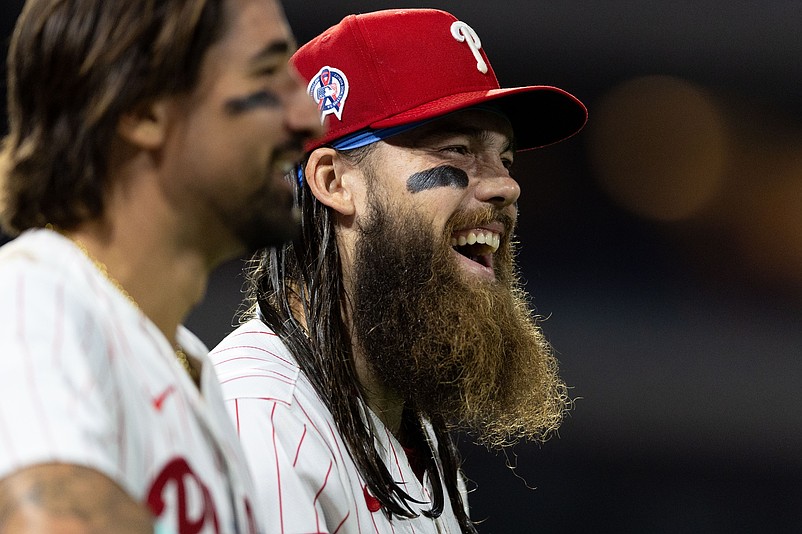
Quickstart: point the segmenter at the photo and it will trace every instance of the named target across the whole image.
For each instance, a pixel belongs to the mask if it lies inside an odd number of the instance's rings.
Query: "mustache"
[[[449,219],[446,224],[446,235],[451,235],[454,231],[464,228],[485,226],[494,223],[500,223],[504,229],[504,235],[508,236],[512,234],[516,226],[516,218],[500,208],[493,206],[486,206],[473,211],[463,210],[456,211]]]
[[[294,134],[285,142],[275,147],[272,152],[272,157],[277,157],[286,154],[291,154],[295,160],[300,160],[303,153],[303,147],[308,138],[300,134]],[[300,161],[296,161],[297,164]]]

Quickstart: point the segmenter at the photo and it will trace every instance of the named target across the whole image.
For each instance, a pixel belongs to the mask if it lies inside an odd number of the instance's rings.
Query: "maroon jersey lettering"
[[[177,512],[178,534],[197,534],[208,524],[212,525],[216,534],[220,532],[214,504],[212,497],[208,489],[194,473],[186,461],[182,458],[176,458],[167,464],[152,485],[147,499],[148,507],[157,517],[162,515],[166,506],[164,491],[171,485],[175,487],[178,507]],[[188,517],[187,490],[190,484],[195,486],[203,496],[201,513],[195,518]]]

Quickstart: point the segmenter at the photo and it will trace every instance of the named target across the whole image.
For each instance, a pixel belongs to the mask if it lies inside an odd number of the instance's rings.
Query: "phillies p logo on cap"
[[[307,90],[317,104],[320,115],[321,124],[323,123],[326,116],[331,114],[336,115],[337,119],[342,120],[342,113],[349,89],[348,80],[344,73],[340,70],[329,66],[323,66],[311,80],[308,85]]]
[[[477,33],[467,24],[461,21],[457,21],[452,24],[450,28],[452,36],[458,41],[467,43],[477,62],[476,66],[478,71],[484,74],[488,73],[488,67],[480,52],[481,48],[481,41]]]

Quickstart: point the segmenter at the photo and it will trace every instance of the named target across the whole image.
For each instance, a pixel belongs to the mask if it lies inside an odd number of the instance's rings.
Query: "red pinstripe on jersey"
[[[239,406],[239,400],[235,398],[234,402],[235,406],[235,426],[237,433],[238,437],[240,434],[240,427]]]
[[[58,367],[61,359],[63,345],[64,325],[64,289],[63,285],[59,285],[56,289],[55,293],[54,306],[55,311],[54,315],[56,319],[53,330],[52,355],[53,360],[52,363],[54,367]]]
[[[263,352],[268,356],[276,359],[285,364],[288,368],[292,367],[290,362],[279,357],[267,350],[256,347],[248,346],[239,346],[222,349],[221,352],[243,350],[257,350]],[[218,365],[220,365],[235,361],[246,361],[250,360],[260,362],[271,362],[271,359],[257,356],[237,356],[219,362]]]
[[[292,384],[293,382],[291,378],[287,376],[281,375],[280,373],[271,371],[263,371],[265,372],[254,373],[231,379],[221,381],[221,384],[225,384],[233,380],[237,380],[243,378],[264,378],[277,379],[287,384]]]
[[[307,431],[307,426],[308,425],[304,424],[304,429],[301,437],[299,441],[295,456],[293,462],[293,466],[294,468],[297,464],[298,458],[300,453],[301,447],[305,438]]]
[[[15,451],[11,433],[7,427],[4,418],[0,417],[0,439],[2,439],[4,446],[4,450],[8,452],[6,454],[10,463],[15,467],[19,465],[19,461]]]
[[[303,404],[296,399],[296,402],[301,411],[304,415],[309,425],[311,425],[317,434],[322,435],[320,430],[310,416]],[[317,502],[318,498],[325,487],[332,468],[332,464],[330,461],[329,470],[326,475],[325,480],[323,485],[316,494],[314,502]],[[338,529],[343,525],[350,513],[350,511],[340,522]],[[320,529],[319,518],[316,511],[316,521],[318,530]],[[337,448],[341,461],[344,460],[342,456],[342,451],[340,450],[338,444]],[[328,425],[329,431],[333,432],[332,426]],[[306,430],[306,423],[304,427]]]
[[[281,534],[285,533],[284,523],[283,502],[281,475],[280,464],[278,454],[275,454],[275,459],[278,493],[278,501],[280,520]],[[273,450],[277,452],[276,442],[276,428],[273,423],[275,415],[276,406],[275,402],[271,411],[271,425],[273,445]]]
[[[375,514],[371,513],[369,516],[373,525],[375,533],[377,534],[381,534],[380,533],[378,526],[376,522]]]
[[[219,353],[230,351],[246,351],[251,350],[264,353],[284,363],[288,366],[292,366],[293,363],[272,352],[259,346],[245,345],[239,345],[237,346],[221,349]],[[234,357],[229,360],[224,360],[219,362],[218,365],[233,360],[259,360],[261,359],[255,356],[237,356],[239,357]]]
[[[304,404],[298,401],[296,401],[299,408],[302,412],[307,421],[318,434],[322,435],[321,429],[317,426],[313,419],[312,419],[304,406]],[[329,427],[330,431],[331,429],[330,425]]]
[[[332,470],[333,462],[330,461],[328,469],[324,478],[323,484],[316,493],[313,501],[313,505],[315,505],[320,497],[325,488]],[[316,506],[314,506],[316,522],[317,526],[317,530],[320,531],[320,518]]]
[[[349,511],[335,529],[332,534],[337,534],[350,516],[350,511]]]
[[[34,360],[30,352],[30,346],[24,342],[26,336],[27,322],[25,303],[25,283],[21,275],[18,285],[18,300],[17,304],[19,317],[18,333],[20,337],[23,353],[24,362],[26,373],[25,379],[29,385],[31,394],[27,400],[33,403],[37,416],[36,421],[31,421],[30,424],[39,424],[41,427],[49,442],[53,442],[53,435],[51,429],[47,423],[48,419],[44,404],[44,399],[47,398],[47,392],[40,390],[38,382],[36,379],[37,374],[34,365]]]

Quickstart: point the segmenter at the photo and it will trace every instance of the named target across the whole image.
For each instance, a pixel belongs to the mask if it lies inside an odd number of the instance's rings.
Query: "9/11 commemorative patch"
[[[348,94],[349,86],[348,79],[341,70],[328,66],[323,66],[311,80],[308,85],[307,90],[317,104],[320,115],[321,123],[323,123],[326,115],[334,114],[341,121],[344,105]]]

